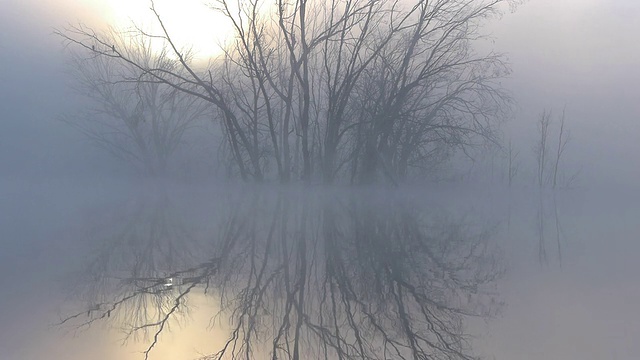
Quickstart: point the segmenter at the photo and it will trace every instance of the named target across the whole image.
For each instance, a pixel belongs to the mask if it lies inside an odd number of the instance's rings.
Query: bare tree
[[[551,118],[552,114],[551,111],[544,110],[540,116],[537,123],[538,137],[537,142],[534,147],[534,155],[535,153],[537,167],[536,172],[536,177],[538,185],[541,189],[547,182],[547,176],[546,169],[548,161],[548,147],[549,129],[551,122]]]
[[[176,61],[172,59],[166,48],[153,47],[150,39],[140,34],[130,34],[113,30],[105,34],[104,43],[91,43],[91,51],[76,51],[72,53],[70,70],[76,77],[76,90],[90,101],[88,109],[79,114],[67,115],[61,119],[79,129],[101,147],[117,157],[132,163],[146,173],[154,175],[161,174],[165,172],[172,157],[183,143],[183,139],[188,130],[204,117],[206,108],[200,100],[147,77],[140,69],[125,62],[118,61],[118,52],[149,68],[154,68],[160,71],[179,71]]]
[[[195,67],[173,41],[152,1],[151,10],[160,24],[161,34],[149,34],[139,31],[136,35],[163,42],[176,60],[172,68],[160,68],[141,61],[123,49],[112,47],[108,37],[80,25],[57,32],[71,44],[84,48],[97,57],[106,57],[137,71],[144,81],[169,87],[188,96],[209,102],[217,109],[229,152],[229,160],[242,178],[261,180],[273,175],[285,183],[295,174],[306,181],[322,178],[326,182],[349,175],[355,182],[368,182],[380,175],[388,182],[397,183],[411,171],[428,171],[430,164],[458,150],[464,151],[484,141],[495,141],[494,129],[509,108],[509,98],[497,81],[509,71],[500,54],[476,54],[472,42],[481,37],[480,26],[485,19],[499,14],[501,5],[512,0],[461,0],[415,1],[409,5],[389,0],[353,0],[341,1],[305,0],[271,2],[260,0],[215,0],[209,6],[227,17],[235,33],[234,41],[225,51],[225,56],[206,69]]]
[[[570,132],[566,129],[565,116],[566,111],[564,108],[559,119],[559,127],[557,131],[557,143],[554,155],[550,154],[549,143],[550,136],[553,136],[553,125],[552,112],[546,110],[541,114],[537,123],[538,131],[538,137],[536,145],[533,148],[537,164],[536,180],[540,188],[550,184],[554,189],[560,186],[571,186],[576,180],[581,171],[577,171],[567,177],[564,173],[561,164],[565,151],[570,139]]]
[[[570,138],[569,132],[565,132],[565,109],[563,109],[562,114],[560,120],[560,128],[558,134],[558,138],[556,155],[554,163],[553,180],[553,188],[556,188],[557,184],[559,164],[562,156],[565,150],[567,144]]]
[[[518,161],[519,151],[515,151],[511,140],[509,140],[507,151],[507,174],[508,186],[511,187],[516,176],[517,176],[519,169],[519,163]]]

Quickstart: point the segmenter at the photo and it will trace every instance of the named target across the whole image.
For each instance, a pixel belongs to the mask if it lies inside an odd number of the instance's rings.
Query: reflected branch
[[[402,202],[389,204],[355,196],[302,195],[289,193],[273,194],[258,194],[227,202],[214,230],[217,235],[204,243],[199,253],[210,259],[192,266],[183,266],[196,259],[191,257],[174,264],[174,270],[163,276],[140,277],[141,261],[153,256],[153,246],[146,246],[133,263],[118,269],[135,275],[101,291],[108,293],[123,293],[117,301],[100,303],[101,312],[88,321],[107,320],[116,324],[124,318],[109,316],[117,310],[132,321],[126,326],[125,341],[139,332],[153,334],[144,354],[146,360],[159,342],[161,334],[189,308],[188,300],[199,286],[219,307],[211,319],[227,319],[230,326],[228,338],[218,351],[200,358],[209,360],[267,358],[276,359],[301,359],[313,354],[329,359],[424,359],[473,359],[470,342],[465,332],[465,320],[470,317],[492,317],[499,311],[502,305],[494,286],[504,271],[490,241],[495,227],[477,226],[465,219],[457,220],[445,214]],[[167,226],[167,219],[160,216],[150,223],[159,228]],[[81,316],[77,313],[63,320],[61,324],[74,322]],[[139,248],[141,244],[134,241],[128,244]],[[119,259],[111,252],[110,259]],[[159,216],[165,212],[150,212]]]

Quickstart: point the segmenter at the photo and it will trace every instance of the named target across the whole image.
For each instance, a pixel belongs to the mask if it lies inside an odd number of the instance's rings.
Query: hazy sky
[[[640,32],[640,0],[530,0],[486,29],[494,35],[495,50],[507,53],[513,69],[511,77],[504,81],[520,106],[505,131],[518,142],[524,155],[530,156],[532,137],[535,132],[535,117],[545,108],[560,112],[564,105],[567,109],[567,122],[572,138],[566,158],[575,168],[582,167],[585,179],[596,184],[632,185],[640,182],[640,120],[640,94],[636,88],[640,80],[640,47],[636,38]],[[73,104],[74,96],[65,83],[62,42],[51,34],[53,29],[69,23],[124,23],[129,19],[143,19],[148,2],[132,0],[4,0],[0,20],[0,107],[2,114],[0,125],[0,168],[28,171],[45,163],[54,168],[53,164],[75,166],[93,156],[85,153],[78,159],[77,151],[87,144],[73,132],[52,119]],[[160,11],[164,10],[170,27],[177,29],[181,41],[193,40],[203,53],[214,52],[216,40],[223,36],[219,18],[208,19],[211,14],[196,0],[180,1],[181,7],[170,6],[170,2],[158,1]],[[143,22],[152,23],[152,17]]]
[[[497,25],[496,35],[496,47],[508,53],[513,67],[513,75],[508,83],[522,109],[520,117],[514,120],[515,124],[531,131],[535,129],[531,121],[542,108],[552,108],[558,112],[566,103],[567,109],[567,120],[572,132],[571,150],[577,161],[582,162],[588,175],[598,177],[599,182],[632,184],[640,181],[640,146],[637,140],[640,133],[640,95],[636,87],[640,80],[640,48],[637,37],[640,32],[640,2],[632,0],[586,0],[564,1],[532,0],[521,7],[517,13],[505,16]]]

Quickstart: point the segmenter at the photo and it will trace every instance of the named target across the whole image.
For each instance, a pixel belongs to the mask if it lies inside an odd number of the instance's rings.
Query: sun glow
[[[231,34],[231,29],[226,20],[222,15],[207,7],[203,0],[154,0],[155,7],[172,39],[179,49],[191,48],[196,59],[204,60],[220,55],[222,51],[221,47]],[[155,35],[162,35],[162,29],[157,19],[151,9],[151,0],[107,0],[110,12],[107,16],[109,20],[109,24],[119,29],[128,29],[134,24],[149,33]]]

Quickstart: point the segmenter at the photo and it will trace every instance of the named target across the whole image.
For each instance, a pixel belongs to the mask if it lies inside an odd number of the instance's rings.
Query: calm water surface
[[[474,191],[437,187],[427,190],[286,190],[266,187],[254,189],[96,184],[48,183],[38,184],[3,183],[0,224],[2,230],[0,258],[0,359],[144,359],[146,351],[151,359],[196,359],[223,350],[225,354],[267,358],[275,352],[279,358],[370,357],[391,359],[418,356],[461,358],[465,355],[499,359],[634,359],[640,348],[635,340],[640,334],[640,286],[637,280],[640,225],[637,195],[578,190],[549,192],[484,189]]]

